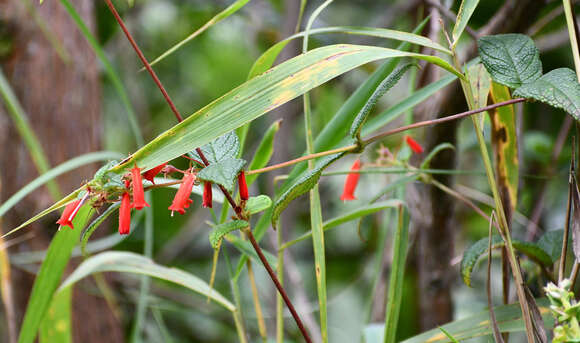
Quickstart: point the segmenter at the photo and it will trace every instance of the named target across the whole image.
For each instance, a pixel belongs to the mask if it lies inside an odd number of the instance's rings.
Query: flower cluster
[[[190,197],[193,188],[197,180],[197,170],[193,168],[183,171],[164,163],[141,174],[141,169],[136,165],[131,169],[129,173],[123,176],[123,185],[120,185],[121,192],[115,192],[115,194],[121,193],[120,198],[119,220],[118,232],[122,235],[130,234],[131,218],[131,209],[141,210],[146,207],[150,207],[145,199],[143,183],[143,179],[147,180],[155,185],[154,178],[160,173],[169,174],[167,173],[179,172],[183,174],[180,186],[171,204],[168,208],[173,216],[174,211],[183,215],[188,207],[194,202]],[[71,202],[66,207],[57,223],[62,226],[68,226],[73,230],[73,220],[90,193],[94,191],[87,185],[87,191],[82,199],[78,199]],[[208,208],[212,208],[212,183],[208,181],[203,181],[203,201],[202,206]],[[242,170],[238,176],[239,189],[241,200],[247,200],[249,195],[244,173]],[[107,197],[99,194],[100,201],[104,201]],[[117,202],[119,199],[116,195],[112,201]],[[93,207],[97,203],[101,202],[94,202]]]

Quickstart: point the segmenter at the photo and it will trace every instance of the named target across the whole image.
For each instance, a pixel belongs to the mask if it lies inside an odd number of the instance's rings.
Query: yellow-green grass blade
[[[447,62],[438,57],[399,51],[394,49],[357,45],[332,45],[316,49],[287,61],[257,77],[250,80],[209,104],[159,136],[118,165],[112,168],[111,172],[122,173],[135,164],[145,171],[210,142],[214,139],[253,120],[335,77],[366,63],[385,58],[408,57],[424,60],[437,65],[460,77],[464,77]]]
[[[459,40],[477,6],[480,0],[463,0],[459,9],[456,22],[452,33],[453,41],[453,47],[454,49]]]
[[[72,292],[70,288],[69,290],[55,294],[50,307],[43,320],[42,321],[39,334],[39,339],[40,343],[51,343],[55,342],[62,343],[72,343],[71,311],[71,302]]]
[[[237,0],[225,9],[213,17],[201,27],[196,30],[187,37],[170,48],[158,57],[153,60],[150,64],[152,66],[156,64],[170,55],[179,49],[212,26],[225,19],[236,12],[247,4],[251,0]],[[145,69],[142,67],[141,71]]]
[[[34,283],[22,324],[18,343],[33,343],[37,334],[41,323],[50,305],[63,273],[70,258],[73,249],[78,242],[81,233],[83,228],[86,224],[90,217],[91,209],[89,205],[83,205],[73,221],[75,229],[71,229],[67,227],[61,227],[52,240],[46,256],[41,266],[38,274]]]
[[[208,285],[205,281],[192,274],[176,268],[170,268],[157,264],[150,259],[144,256],[130,252],[114,251],[104,252],[89,258],[79,265],[71,275],[63,282],[58,291],[61,292],[83,278],[95,273],[106,272],[113,272],[130,273],[150,276],[174,283],[182,286],[211,299],[229,311],[233,312],[237,309],[229,300]]]
[[[441,52],[451,55],[451,51],[428,38],[412,33],[381,28],[346,26],[339,26],[335,27],[328,27],[309,30],[309,35],[328,34],[343,34],[367,36],[408,42],[412,44],[428,47]],[[305,36],[307,32],[300,32],[289,37],[277,43],[271,47],[258,58],[252,67],[248,78],[254,77],[265,71],[271,67],[280,53],[288,43],[294,39],[300,38]]]

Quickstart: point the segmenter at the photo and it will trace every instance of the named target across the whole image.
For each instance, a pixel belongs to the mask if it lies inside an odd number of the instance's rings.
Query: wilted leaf
[[[512,88],[517,88],[524,84],[530,83],[538,79],[542,74],[542,66],[539,56],[539,52],[531,38],[521,34],[498,34],[500,35],[487,36],[481,37],[478,41],[478,49],[481,60],[494,81]]]

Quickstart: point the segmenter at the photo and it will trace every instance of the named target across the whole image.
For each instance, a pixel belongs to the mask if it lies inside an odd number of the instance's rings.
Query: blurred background
[[[53,166],[84,153],[105,149],[127,155],[140,147],[114,83],[60,1],[0,0],[0,65]],[[472,289],[462,283],[458,265],[465,248],[487,235],[488,222],[463,203],[431,187],[417,182],[387,196],[406,199],[411,209],[410,253],[398,336],[401,340],[452,320],[486,309],[484,268],[476,268]],[[300,7],[299,0],[251,0],[244,8],[213,26],[154,67],[180,111],[187,116],[245,81],[254,62],[269,46],[295,33]],[[390,241],[380,242],[393,229],[394,213],[386,211],[337,227],[325,236],[327,265],[330,342],[355,342],[369,323],[383,321],[391,251]],[[519,199],[512,229],[516,238],[534,241],[542,232],[563,228],[570,153],[570,126],[563,112],[537,103],[516,106],[520,156]],[[175,118],[148,73],[138,71],[143,67],[103,1],[75,0],[72,4],[96,38],[126,88],[145,143],[176,124]],[[153,281],[143,331],[138,342],[232,342],[238,339],[230,314],[201,296],[169,283]],[[468,26],[474,35],[519,32],[530,35],[540,49],[544,72],[560,67],[574,67],[560,1],[490,0],[481,2]],[[114,2],[148,60],[152,60],[199,28],[233,2],[223,0],[139,0]],[[210,277],[213,251],[207,240],[209,212],[201,209],[199,196],[187,215],[171,217],[168,208],[175,190],[158,189],[151,192],[154,214],[153,259],[159,264],[181,268],[208,281]],[[410,31],[429,14],[432,18],[422,33],[446,46],[439,19],[451,30],[460,1],[416,0],[386,1],[336,0],[319,16],[314,26],[368,26]],[[74,335],[76,342],[129,342],[139,290],[139,277],[111,272],[104,278],[114,293],[116,307],[109,306],[90,278],[76,285],[73,301]],[[428,150],[443,142],[455,144],[456,150],[443,152],[432,163],[432,168],[469,172],[437,177],[490,213],[490,193],[469,119],[411,133]],[[12,296],[1,312],[0,341],[7,342],[10,330],[18,330],[39,261],[27,253],[46,249],[57,227],[56,214],[32,225],[6,241],[11,263]],[[267,127],[282,118],[271,164],[300,156],[305,149],[301,97],[253,122],[244,149],[245,160],[250,160]],[[0,202],[4,201],[39,174],[5,104],[0,107]],[[316,331],[318,317],[312,246],[309,239],[286,249],[287,289],[311,331]],[[349,96],[381,63],[367,64],[311,91],[315,135],[323,128]],[[368,201],[399,175],[363,174],[355,202],[343,203],[339,200],[345,175],[323,176],[321,186],[324,219],[332,218]],[[467,109],[458,85],[454,83],[414,108],[390,126],[457,113]],[[444,72],[424,65],[416,74],[409,74],[373,109],[375,114],[395,105],[415,90],[442,77]],[[24,199],[1,219],[3,233],[52,203],[51,193],[45,188]],[[309,230],[308,206],[302,198],[287,209],[282,218],[283,239],[290,240]],[[275,336],[275,289],[261,265],[254,268],[270,338]],[[375,38],[330,34],[311,37],[311,48],[339,42],[395,47],[399,43]],[[249,282],[245,273],[240,280],[243,314],[252,342],[259,339]],[[67,194],[92,176],[99,164],[92,164],[57,178],[62,191]],[[136,220],[131,236],[105,248],[143,253],[143,221]],[[274,195],[276,177],[290,172],[288,168],[260,176],[250,193]],[[231,296],[226,260],[219,258],[215,288],[223,294]],[[476,56],[474,37],[466,35],[459,48],[464,61]],[[294,40],[283,50],[278,63],[300,53],[302,40]],[[106,237],[118,230],[115,219],[101,225],[94,237]],[[286,326],[288,341],[302,341],[290,316]],[[500,268],[494,269],[494,292],[497,304],[501,303]],[[328,171],[346,171],[354,160],[354,155],[334,164]],[[275,254],[275,232],[270,230],[261,245]],[[306,5],[301,27],[322,1],[309,0]],[[359,156],[365,164],[376,160],[378,144]],[[382,143],[393,151],[401,146],[403,135],[394,136]],[[240,252],[225,243],[234,265]],[[538,273],[534,266],[528,266],[528,278]],[[419,165],[421,157],[411,157],[411,164]],[[399,153],[409,155],[408,147]]]

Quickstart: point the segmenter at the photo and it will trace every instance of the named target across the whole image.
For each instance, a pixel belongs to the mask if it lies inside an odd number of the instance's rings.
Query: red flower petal
[[[410,136],[406,135],[405,138],[406,141],[409,146],[414,153],[419,154],[423,153],[424,150],[422,146]]]
[[[193,174],[186,172],[182,180],[181,186],[175,196],[171,205],[168,209],[172,211],[172,215],[174,211],[180,212],[179,213],[184,215],[186,207],[187,209],[193,201],[189,198],[196,178],[195,174]]]
[[[68,226],[72,229],[74,229],[72,221],[73,220],[75,215],[76,215],[75,210],[78,212],[78,208],[80,204],[81,200],[79,199],[80,200],[75,200],[67,205],[64,210],[60,218],[56,223],[62,226]]]
[[[212,208],[212,191],[211,182],[206,182],[208,181],[204,182],[203,201],[203,202],[202,206],[208,208]]]
[[[130,197],[129,193],[125,192],[122,196],[121,204],[119,212],[119,225],[118,230],[120,235],[125,235],[130,233],[130,225],[131,221],[130,214],[131,210]]]
[[[132,178],[133,192],[133,202],[131,206],[133,208],[137,208],[135,209],[140,210],[146,207],[151,207],[145,200],[144,196],[144,192],[141,175],[140,169],[136,166],[131,169]]]
[[[243,170],[239,173],[238,178],[238,183],[240,195],[241,200],[248,200],[249,198],[249,194],[244,172]]]
[[[340,198],[343,201],[356,200],[354,193],[358,183],[360,177],[360,173],[349,173],[346,178],[343,190],[343,193]],[[355,171],[360,170],[361,163],[357,158],[351,167],[350,171]]]
[[[151,169],[143,174],[143,178],[155,184],[154,181],[154,177],[161,172],[161,171],[167,164],[168,163],[164,163],[160,165]]]

